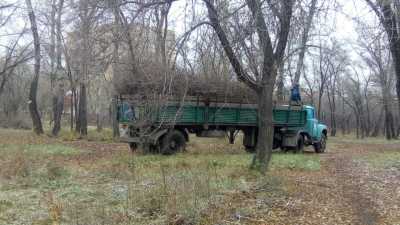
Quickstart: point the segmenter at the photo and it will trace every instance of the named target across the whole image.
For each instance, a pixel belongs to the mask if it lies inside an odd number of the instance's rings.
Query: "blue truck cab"
[[[324,152],[326,147],[327,133],[327,126],[319,121],[316,117],[315,108],[311,106],[305,105],[303,107],[306,112],[306,123],[305,130],[309,139],[310,139],[308,143],[313,145],[317,153],[322,153]]]

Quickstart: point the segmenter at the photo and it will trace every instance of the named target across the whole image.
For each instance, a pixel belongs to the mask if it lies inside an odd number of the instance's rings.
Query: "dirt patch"
[[[371,225],[380,224],[380,215],[376,210],[378,208],[374,201],[370,200],[375,196],[369,196],[375,193],[365,193],[361,186],[363,185],[360,179],[362,172],[359,170],[363,170],[362,165],[358,165],[353,161],[351,157],[335,154],[334,157],[330,156],[325,158],[328,164],[328,168],[330,172],[337,181],[338,188],[342,190],[343,197],[344,203],[349,205],[354,216],[352,219],[353,224],[367,225]]]

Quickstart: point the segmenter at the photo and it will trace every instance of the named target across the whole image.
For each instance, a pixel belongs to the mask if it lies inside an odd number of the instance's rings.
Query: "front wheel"
[[[171,130],[173,131],[169,131],[162,139],[161,153],[166,155],[170,155],[180,151],[184,151],[185,150],[186,142],[185,136],[183,135],[181,131],[175,130]]]
[[[255,153],[256,152],[256,148],[252,146],[245,146],[245,151],[248,153]]]
[[[299,135],[297,140],[297,144],[295,148],[295,153],[302,153],[304,150],[304,139],[303,135]]]
[[[322,134],[320,142],[314,144],[314,148],[316,153],[324,153],[326,148],[326,139],[327,139],[325,134]]]
[[[134,142],[130,143],[129,142],[129,147],[131,151],[131,152],[135,152],[137,148],[137,143],[132,143]]]

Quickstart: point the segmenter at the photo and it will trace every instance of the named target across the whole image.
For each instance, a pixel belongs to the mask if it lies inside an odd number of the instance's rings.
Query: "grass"
[[[104,128],[100,131],[99,131],[94,127],[88,127],[88,133],[87,137],[84,138],[89,141],[108,142],[113,142],[112,131],[110,128]],[[64,141],[75,141],[81,139],[80,135],[74,131],[72,131],[69,129],[62,129],[59,134],[59,138]]]
[[[400,144],[400,139],[397,139],[387,140],[383,137],[379,136],[380,137],[367,137],[363,139],[359,138],[357,139],[356,135],[354,134],[349,134],[347,135],[339,135],[336,137],[329,137],[329,139],[334,141],[335,142],[339,141],[342,143],[362,144]]]
[[[284,197],[286,193],[282,185],[283,178],[276,176],[281,170],[316,171],[320,168],[319,156],[312,154],[274,154],[271,163],[271,172],[266,176],[262,176],[258,173],[248,169],[252,156],[244,152],[240,140],[233,145],[227,144],[227,139],[202,139],[191,136],[188,152],[170,156],[131,154],[127,147],[118,151],[106,144],[112,139],[103,138],[102,134],[108,137],[107,131],[90,141],[100,146],[99,149],[82,149],[70,143],[75,138],[67,138],[72,133],[64,132],[59,139],[52,139],[45,136],[37,138],[29,132],[12,130],[0,130],[0,162],[2,166],[0,170],[0,224],[110,224],[217,224],[224,218],[236,213],[246,215],[252,210],[243,206],[239,211],[235,208],[243,202],[243,193],[252,193],[253,189],[261,190],[253,198],[270,199],[264,201],[273,202],[271,199]],[[101,142],[92,140],[106,140]]]
[[[365,155],[361,157],[361,160],[367,162],[370,167],[378,169],[388,169],[395,168],[400,169],[400,152],[397,152],[389,151],[387,152],[373,153]]]

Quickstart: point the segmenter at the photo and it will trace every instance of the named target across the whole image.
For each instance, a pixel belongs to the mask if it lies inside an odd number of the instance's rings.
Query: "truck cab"
[[[306,112],[306,123],[305,130],[309,140],[309,144],[313,145],[317,153],[322,153],[324,152],[326,147],[327,133],[327,126],[319,121],[316,116],[315,108],[311,106],[303,106]]]

